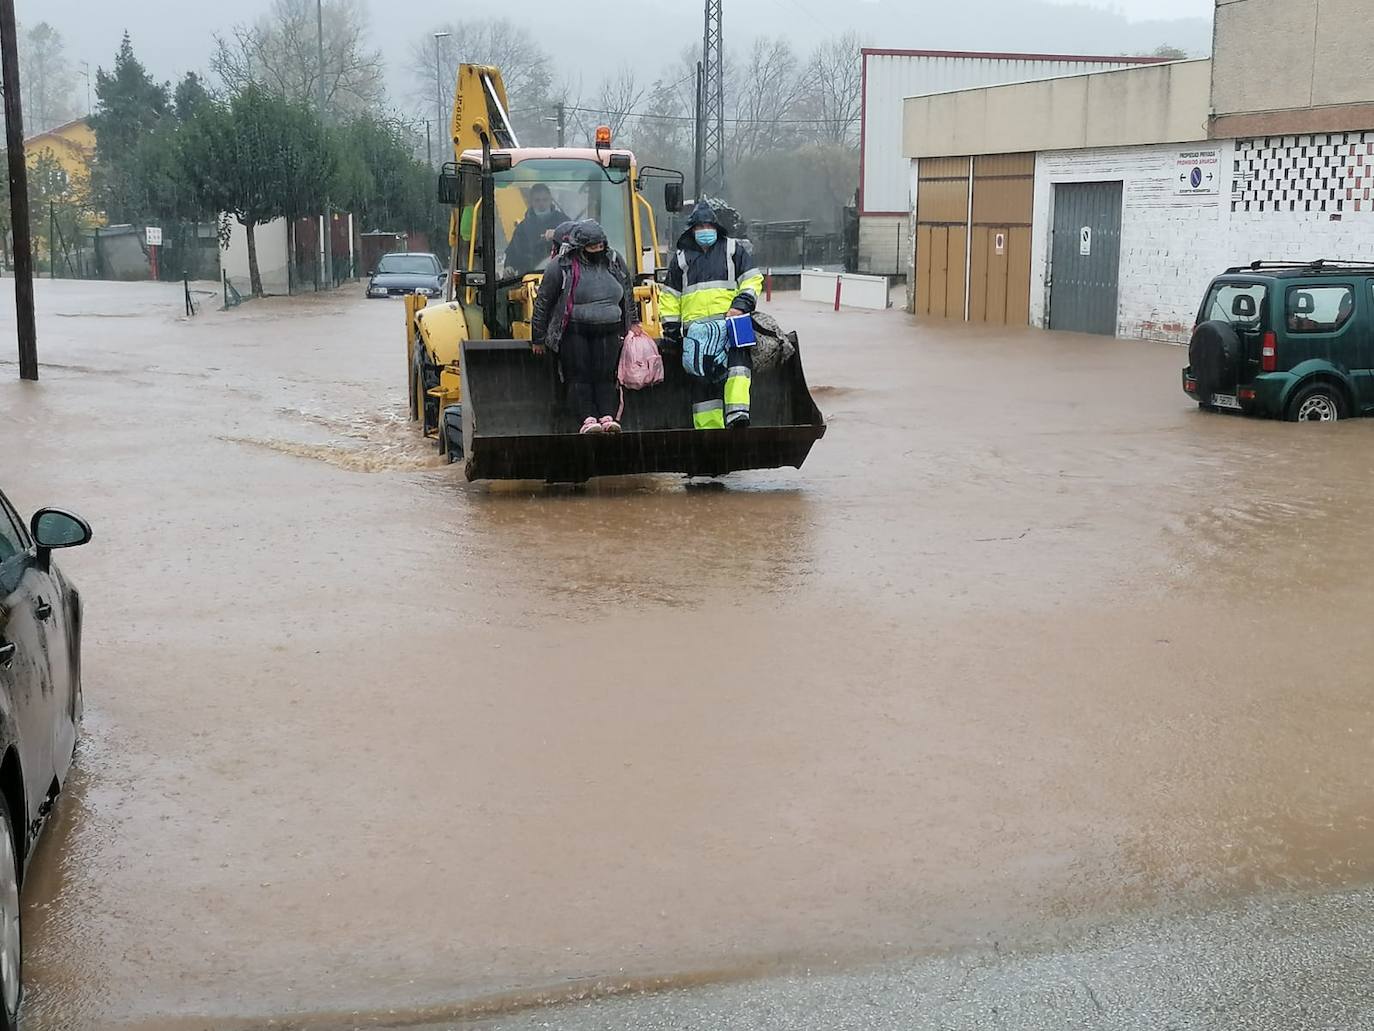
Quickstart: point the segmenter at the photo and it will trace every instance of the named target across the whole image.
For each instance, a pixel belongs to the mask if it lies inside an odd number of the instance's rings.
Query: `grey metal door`
[[[1050,329],[1116,335],[1122,205],[1122,182],[1060,184],[1055,186],[1050,301]]]

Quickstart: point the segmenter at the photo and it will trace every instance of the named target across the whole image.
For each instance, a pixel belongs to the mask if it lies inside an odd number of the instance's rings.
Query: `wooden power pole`
[[[38,381],[38,370],[33,282],[32,240],[30,228],[27,173],[24,140],[14,0],[0,0],[0,75],[3,81],[12,229],[14,238],[14,266],[20,379]]]

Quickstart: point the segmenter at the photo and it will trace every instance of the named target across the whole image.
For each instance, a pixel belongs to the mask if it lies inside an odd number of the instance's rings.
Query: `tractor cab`
[[[610,247],[621,255],[637,286],[649,282],[658,263],[653,208],[635,188],[634,156],[626,150],[588,149],[511,149],[491,152],[489,184],[492,217],[486,217],[481,151],[468,151],[445,173],[452,178],[450,191],[456,210],[453,222],[452,296],[472,311],[472,339],[529,339],[534,295],[552,254],[552,232],[561,222],[594,219],[606,230]],[[489,317],[474,322],[484,314],[484,294],[495,294]],[[641,320],[657,322],[656,313],[642,302]]]

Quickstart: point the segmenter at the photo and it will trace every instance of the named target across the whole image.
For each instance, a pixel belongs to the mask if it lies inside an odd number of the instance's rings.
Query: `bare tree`
[[[602,81],[598,101],[598,115],[604,116],[604,123],[611,129],[613,139],[620,139],[627,123],[640,114],[639,107],[647,91],[646,87],[640,83],[637,72],[632,65],[626,64],[613,76],[609,76]]]
[[[696,89],[695,56],[683,62],[683,67],[671,73],[671,78],[660,79],[648,88],[641,102],[642,116],[629,128],[634,148],[641,163],[683,168],[690,173],[692,164],[695,132],[695,93]]]
[[[862,106],[862,43],[857,33],[849,32],[814,49],[805,69],[803,94],[798,109],[799,116],[809,121],[807,136],[819,143],[856,144]]]
[[[415,39],[409,52],[414,86],[412,97],[425,118],[436,111],[437,97],[443,97],[443,119],[447,119],[457,80],[459,64],[493,65],[501,71],[510,103],[512,119],[523,144],[548,139],[554,130],[551,122],[554,88],[551,58],[525,27],[503,18],[466,20],[439,25]],[[436,55],[439,79],[436,84]],[[436,39],[436,33],[448,34]]]
[[[274,0],[270,12],[252,26],[237,26],[228,39],[216,35],[211,67],[227,90],[235,93],[253,82],[289,99],[313,103],[319,95],[321,81],[316,0]],[[327,114],[337,118],[377,108],[385,102],[384,63],[381,51],[370,48],[365,12],[359,0],[323,0],[324,55],[323,90]]]
[[[726,134],[732,160],[739,160],[757,153],[794,147],[800,138],[796,110],[804,92],[804,81],[795,52],[785,38],[760,38],[754,42],[746,59],[742,61],[733,56],[727,63],[726,104],[732,115]]]
[[[73,98],[75,78],[73,69],[66,57],[62,34],[46,22],[40,22],[23,33],[20,49],[21,75],[24,86],[26,129],[35,132],[43,131],[72,119],[75,109]]]

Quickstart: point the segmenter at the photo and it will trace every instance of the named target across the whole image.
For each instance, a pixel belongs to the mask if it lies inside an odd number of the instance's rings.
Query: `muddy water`
[[[791,302],[774,306],[804,334],[809,376],[832,427],[804,471],[756,474],[704,489],[653,476],[572,490],[466,484],[403,424],[404,358],[397,306],[345,298],[256,304],[179,321],[174,290],[42,283],[43,384],[0,383],[5,436],[4,488],[22,509],[60,501],[90,517],[98,539],[62,562],[86,595],[86,730],[77,773],[26,886],[30,1028],[265,1026],[274,1019],[328,1028],[434,1017],[642,979],[732,976],[790,962],[829,963],[988,939],[1064,933],[1126,909],[1199,908],[1234,894],[1305,890],[1369,879],[1374,858],[1369,556],[1374,424],[1302,429],[1197,414],[1178,391],[1176,349],[1024,332],[964,332],[891,313],[837,315]]]

